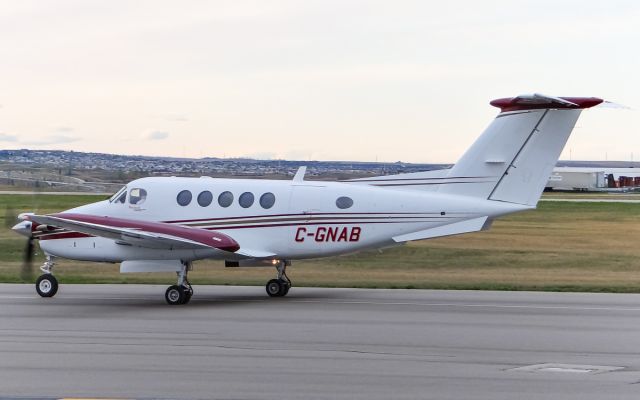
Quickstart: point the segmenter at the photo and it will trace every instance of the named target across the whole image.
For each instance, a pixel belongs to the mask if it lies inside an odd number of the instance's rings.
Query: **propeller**
[[[14,208],[9,206],[8,205],[5,209],[5,215],[4,224],[6,228],[12,228],[15,223],[16,220],[18,220],[18,216]]]
[[[28,214],[22,213],[16,218],[19,222],[11,227],[12,230],[17,233],[27,237],[26,245],[23,254],[23,261],[20,272],[20,279],[27,281],[32,280],[34,276],[34,271],[33,262],[35,246],[32,230],[32,222],[27,219]],[[12,211],[8,209],[6,215],[7,219],[6,222],[11,221],[9,218]]]
[[[33,280],[34,276],[34,266],[33,262],[35,246],[33,236],[30,236],[27,240],[26,246],[24,250],[23,261],[20,272],[20,277],[22,280],[29,281]]]
[[[29,220],[28,216],[34,213],[17,213],[15,209],[11,206],[7,205],[5,211],[5,226],[11,229],[15,232],[26,237],[27,239],[23,252],[22,263],[19,276],[22,281],[32,281],[35,275],[34,260],[36,248],[35,241],[32,230],[33,223]],[[30,204],[37,213],[39,207],[40,198],[34,193],[31,200],[24,205]]]

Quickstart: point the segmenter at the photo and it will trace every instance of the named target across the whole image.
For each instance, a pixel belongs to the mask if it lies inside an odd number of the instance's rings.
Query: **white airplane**
[[[398,245],[411,241],[486,230],[497,217],[534,208],[565,144],[582,110],[602,103],[601,98],[555,97],[533,94],[495,100],[490,103],[501,111],[480,137],[451,169],[366,178],[337,182],[305,181],[303,166],[291,181],[165,177],[150,177],[132,181],[107,200],[48,215],[21,214],[13,230],[29,238],[28,253],[35,238],[47,258],[35,286],[39,296],[52,297],[57,293],[58,283],[52,272],[55,258],[114,263],[120,263],[120,272],[177,272],[177,284],[166,289],[165,298],[170,305],[186,304],[194,293],[187,277],[194,261],[204,259],[224,260],[227,266],[275,266],[278,276],[266,284],[268,296],[286,296],[292,284],[285,272],[292,260],[330,256]]]

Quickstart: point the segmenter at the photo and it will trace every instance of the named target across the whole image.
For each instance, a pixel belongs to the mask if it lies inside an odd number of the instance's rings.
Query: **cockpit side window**
[[[127,193],[127,191],[123,191],[120,195],[114,202],[115,203],[119,203],[124,204],[126,199]]]
[[[143,204],[147,197],[147,192],[145,189],[139,188],[134,188],[130,190],[129,199],[129,203],[132,205],[138,205]]]

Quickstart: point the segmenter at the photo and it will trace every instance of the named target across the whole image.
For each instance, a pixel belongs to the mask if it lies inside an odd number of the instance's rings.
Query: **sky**
[[[598,108],[584,111],[561,158],[579,160],[640,160],[640,1],[426,1],[293,0],[289,1],[184,1],[0,0],[0,149],[49,149],[181,157],[247,157],[267,159],[338,160],[432,163],[454,163],[496,115],[497,110],[487,103],[492,99],[537,92],[555,96],[596,96],[629,107],[625,109]]]

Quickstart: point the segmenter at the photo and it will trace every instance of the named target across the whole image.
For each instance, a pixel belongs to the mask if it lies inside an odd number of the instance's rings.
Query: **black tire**
[[[181,304],[186,304],[190,302],[192,295],[193,297],[193,289],[189,286],[185,291],[185,299],[183,303]]]
[[[35,285],[36,291],[41,297],[54,297],[58,290],[58,281],[53,275],[49,274],[43,274],[37,278]]]
[[[268,281],[265,288],[267,293],[270,297],[281,297],[283,292],[283,288],[287,285],[284,285],[284,281],[276,279],[271,279],[273,280]]]
[[[267,294],[271,297],[283,297],[288,293],[291,286],[287,281],[279,279],[273,279],[268,282],[266,286],[266,290]]]
[[[165,298],[166,302],[170,305],[179,305],[184,304],[187,297],[186,293],[183,287],[177,285],[173,285],[168,287],[165,293]]]

